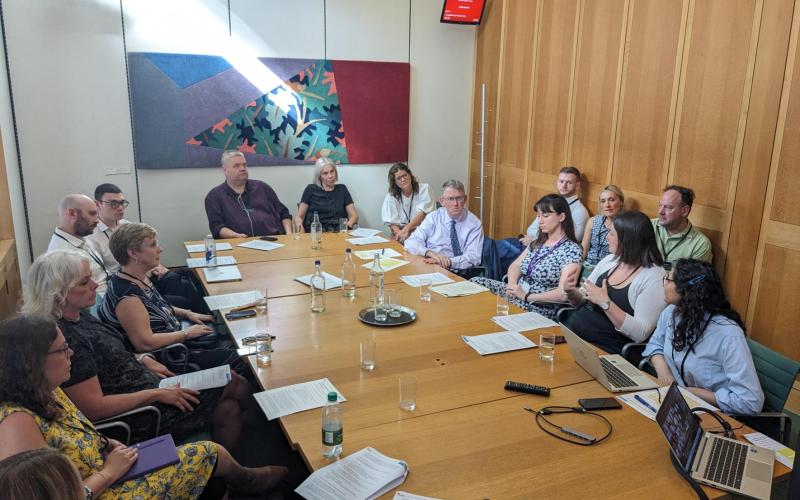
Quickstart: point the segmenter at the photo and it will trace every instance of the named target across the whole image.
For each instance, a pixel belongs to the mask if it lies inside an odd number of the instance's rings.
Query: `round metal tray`
[[[404,306],[396,307],[401,313],[400,317],[394,317],[388,316],[386,321],[376,321],[375,316],[375,307],[369,307],[362,310],[358,313],[358,318],[363,322],[375,326],[383,327],[398,326],[410,323],[416,320],[417,316],[416,311]]]

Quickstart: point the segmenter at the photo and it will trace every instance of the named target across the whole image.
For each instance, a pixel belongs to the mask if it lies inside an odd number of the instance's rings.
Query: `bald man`
[[[70,194],[63,198],[58,208],[59,224],[54,231],[47,250],[64,249],[72,249],[82,253],[89,257],[93,279],[98,285],[97,291],[100,295],[105,293],[108,274],[99,250],[86,237],[92,234],[98,222],[98,208],[90,197],[80,194]]]

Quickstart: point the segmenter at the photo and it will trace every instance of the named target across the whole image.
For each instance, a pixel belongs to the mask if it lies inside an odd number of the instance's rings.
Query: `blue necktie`
[[[457,257],[462,255],[462,251],[459,243],[455,225],[456,225],[456,221],[451,219],[450,237],[453,254],[456,258]]]

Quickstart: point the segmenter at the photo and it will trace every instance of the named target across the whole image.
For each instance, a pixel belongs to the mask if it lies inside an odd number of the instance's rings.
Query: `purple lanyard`
[[[540,257],[539,254],[542,249],[545,248],[544,245],[537,247],[537,248],[529,264],[528,269],[526,273],[526,277],[530,280],[532,279],[532,274],[534,270],[536,265],[543,260],[548,257],[560,246],[568,239],[565,235],[564,237],[558,241],[556,245],[552,246],[549,250]]]

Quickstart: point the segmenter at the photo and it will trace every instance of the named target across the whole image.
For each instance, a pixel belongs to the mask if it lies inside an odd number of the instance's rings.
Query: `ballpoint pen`
[[[633,397],[640,403],[648,409],[652,411],[653,413],[657,413],[659,411],[655,408],[639,395],[638,394]]]

